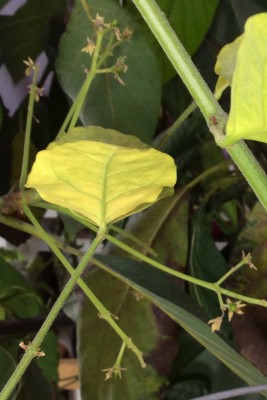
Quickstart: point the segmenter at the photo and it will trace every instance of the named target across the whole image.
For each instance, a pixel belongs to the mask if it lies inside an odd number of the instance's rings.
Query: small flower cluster
[[[104,22],[104,18],[97,13],[96,18],[92,20],[93,25],[96,32],[101,32],[106,29],[109,30],[113,30],[115,36],[118,41],[120,41],[124,39],[131,39],[133,32],[127,27],[121,32],[119,28],[117,26],[117,21],[115,20],[110,23],[106,23]]]
[[[34,62],[29,56],[27,60],[23,60],[23,62],[27,67],[25,71],[25,75],[28,77],[36,71],[36,69],[37,65]],[[43,87],[39,87],[35,85],[34,84],[35,90],[35,101],[38,102],[41,96],[42,97],[44,93],[44,91],[45,89]],[[30,92],[32,88],[32,84],[28,86],[28,91]]]
[[[100,32],[105,32],[112,31],[114,35],[115,40],[116,40],[115,44],[110,44],[109,54],[112,55],[112,51],[118,44],[120,42],[124,40],[131,40],[133,32],[126,26],[122,32],[117,25],[117,20],[110,23],[105,23],[104,18],[97,13],[95,20],[94,18],[92,21],[96,34]],[[125,57],[120,56],[117,60],[115,64],[104,72],[109,72],[114,74],[114,78],[123,85],[125,85],[124,81],[120,78],[120,73],[125,73],[128,68],[125,62]],[[92,57],[96,49],[96,45],[95,41],[91,38],[87,37],[87,44],[80,50],[83,52],[88,54]]]
[[[247,305],[245,304],[240,301],[232,302],[228,297],[226,300],[227,304],[225,304],[222,308],[223,313],[221,317],[217,317],[208,321],[208,325],[210,323],[212,332],[219,331],[223,320],[224,312],[224,311],[228,310],[228,319],[230,322],[234,314],[235,313],[240,315],[245,313],[241,309]]]
[[[126,369],[127,368],[122,368],[118,366],[115,364],[114,366],[110,368],[104,369],[101,371],[105,372],[105,380],[108,380],[112,378],[114,374],[115,378],[118,377],[121,379],[121,371],[125,371]]]

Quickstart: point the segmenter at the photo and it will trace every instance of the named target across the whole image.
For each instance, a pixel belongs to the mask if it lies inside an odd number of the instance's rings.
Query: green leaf
[[[54,383],[58,381],[58,363],[59,359],[57,338],[54,332],[50,330],[42,343],[41,350],[45,352],[45,356],[38,359],[38,363],[43,372],[44,375],[49,382]]]
[[[24,287],[24,288],[28,286],[27,282],[21,273],[18,272],[11,264],[7,263],[1,255],[0,256],[0,268],[1,274],[0,285],[0,289],[3,289],[16,286]]]
[[[101,134],[97,142],[95,127],[78,128],[78,141],[74,141],[75,135],[70,134],[70,142],[52,142],[46,150],[39,152],[27,182],[27,187],[35,188],[44,200],[62,206],[82,215],[98,226],[103,226],[109,223],[117,221],[125,217],[148,207],[159,199],[172,193],[172,188],[176,180],[176,170],[174,162],[171,157],[152,148],[148,148],[137,139],[114,131],[97,128],[108,140],[109,144],[102,141]],[[88,140],[79,140],[81,131]],[[68,134],[63,138],[68,141]]]
[[[100,125],[106,128],[112,128],[128,134],[137,135],[145,142],[150,143],[155,132],[160,108],[161,90],[160,72],[155,54],[147,42],[147,38],[141,26],[117,1],[105,0],[90,0],[88,2],[93,17],[98,14],[105,18],[105,22],[118,21],[118,27],[123,29],[127,26],[134,31],[131,41],[124,41],[114,50],[114,56],[107,59],[107,67],[115,64],[118,57],[126,56],[127,72],[123,77],[126,86],[120,85],[111,74],[98,74],[93,82],[84,105],[81,115],[82,122],[86,125]],[[56,68],[59,80],[64,90],[72,100],[76,98],[78,92],[85,78],[84,67],[90,68],[90,59],[87,54],[80,52],[86,44],[87,37],[93,37],[94,30],[83,9],[80,1],[76,1],[66,33],[62,36]]]
[[[6,312],[5,307],[4,309],[1,305],[0,307],[0,321],[5,319],[6,317]]]
[[[267,283],[266,279],[267,261],[267,219],[266,212],[260,203],[256,203],[248,217],[245,226],[241,231],[233,248],[231,255],[232,263],[234,264],[240,261],[242,250],[246,254],[251,252],[252,258],[252,263],[256,266],[257,270],[251,268],[247,265],[242,267],[235,276],[236,280],[232,282],[235,291],[252,297],[265,298],[267,294]]]
[[[23,294],[20,294],[8,300],[8,306],[13,312],[13,314],[21,318],[24,318],[38,315],[43,309],[43,306],[42,302],[40,298],[37,294],[33,293],[27,293]]]
[[[203,380],[205,379],[195,378],[189,378],[181,381],[175,384],[168,390],[166,395],[165,400],[186,400],[194,398],[205,394],[206,393],[206,389],[207,383]]]
[[[46,34],[49,29],[49,23],[51,19],[65,10],[66,0],[37,0],[39,1],[29,0],[12,16],[0,16],[0,28],[1,50],[3,60],[12,76],[13,80],[16,82],[24,76],[25,65],[21,62],[29,56],[34,59],[36,57],[43,51],[46,43]]]
[[[267,13],[261,13],[249,18],[246,23],[244,37],[238,52],[237,63],[234,73],[232,87],[231,109],[226,129],[226,138],[224,144],[226,146],[230,145],[241,139],[247,139],[259,141],[267,143],[267,125],[266,114],[267,88],[266,71],[267,49],[265,45],[267,32]]]
[[[30,364],[23,376],[22,381],[22,389],[20,394],[22,399],[33,400],[39,399],[37,400],[46,400],[56,398],[54,386],[52,382],[48,382],[41,369],[38,364],[41,359],[35,361]]]
[[[16,368],[17,364],[15,360],[11,354],[6,350],[4,348],[0,347],[0,390],[2,390],[2,389]]]
[[[224,390],[234,389],[240,387],[245,387],[244,382],[234,374],[209,352],[205,350],[199,353],[195,358],[184,367],[179,370],[178,378],[178,382],[173,384],[166,394],[166,400],[187,400],[209,393],[213,393],[220,392]],[[259,394],[257,395],[253,395],[253,400],[261,400],[265,398]],[[242,396],[242,400],[251,400],[251,395]],[[189,349],[185,348],[180,351],[186,353]],[[188,343],[189,345],[194,346],[194,343]]]
[[[100,319],[92,303],[86,300],[83,307],[78,330],[78,351],[80,363],[81,388],[83,400],[95,399],[94,400],[118,399],[137,400],[142,399],[157,400],[156,394],[164,381],[150,365],[143,370],[132,351],[126,350],[123,356],[121,366],[127,370],[122,372],[122,379],[111,379],[104,382],[105,376],[102,370],[112,367],[117,357],[122,343],[116,332],[104,321]],[[93,291],[101,300],[112,314],[118,318],[118,323],[125,333],[129,335],[136,345],[147,355],[156,347],[160,337],[150,301],[145,299],[137,300],[132,290],[121,281],[102,271],[98,270],[88,274],[86,280]]]
[[[62,221],[64,225],[64,233],[66,237],[67,235],[67,241],[69,242],[73,242],[75,239],[77,235],[84,227],[83,225],[69,216],[64,214],[60,214],[60,218]]]
[[[113,257],[114,258],[97,257],[104,262],[108,271],[116,276],[135,289],[143,294],[168,315],[178,323],[186,331],[238,376],[250,385],[263,384],[267,384],[267,378],[251,364],[238,354],[230,345],[226,343],[216,334],[211,332],[210,327],[203,321],[203,316],[196,306],[194,306],[191,298],[186,294],[181,292],[171,277],[149,265],[125,258]]]
[[[157,260],[163,264],[167,263],[171,267],[180,271],[184,269],[187,261],[188,251],[188,200],[187,196],[181,197],[180,190],[176,194],[169,198],[164,199],[154,205],[142,213],[129,220],[124,228],[143,243],[156,251]],[[145,248],[131,241],[120,238],[122,240],[144,254],[147,253]],[[121,254],[121,250],[116,247],[115,254]]]

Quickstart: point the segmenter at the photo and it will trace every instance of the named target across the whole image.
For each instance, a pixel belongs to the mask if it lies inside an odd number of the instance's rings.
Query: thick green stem
[[[181,78],[197,104],[206,120],[215,139],[218,144],[223,147],[223,143],[225,122],[225,114],[219,104],[196,68],[190,57],[180,42],[165,16],[161,11],[155,0],[132,0],[140,12],[163,49],[172,64]],[[241,141],[233,146],[226,149],[246,179],[263,206],[267,211],[267,179],[264,172],[247,147],[245,143]],[[215,118],[215,123],[213,120],[212,116]]]
[[[133,0],[133,2],[136,6],[169,59],[172,64],[181,78],[203,114],[208,122],[210,115],[224,114],[224,113],[219,104],[214,99],[213,93],[210,90],[192,61],[189,55],[183,46],[166,18],[165,14],[163,14],[155,0]]]

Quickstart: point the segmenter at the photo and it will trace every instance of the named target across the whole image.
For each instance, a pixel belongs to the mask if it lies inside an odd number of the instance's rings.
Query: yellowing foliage
[[[247,139],[259,141],[267,143],[267,48],[266,44],[267,32],[267,13],[263,13],[252,16],[248,19],[245,25],[245,32],[237,54],[237,61],[233,76],[231,96],[231,108],[228,121],[226,128],[226,137],[224,145],[230,145],[241,139]]]
[[[26,186],[35,189],[44,200],[69,209],[74,212],[78,213],[100,227],[119,220],[149,206],[161,198],[172,193],[172,189],[176,181],[176,169],[173,158],[143,144],[132,137],[98,127],[77,128],[74,133],[66,134],[61,141],[51,143],[46,150],[39,152],[28,178]],[[105,133],[109,144],[102,141]],[[95,129],[99,134],[99,142],[96,138]],[[121,147],[120,142],[125,144]]]

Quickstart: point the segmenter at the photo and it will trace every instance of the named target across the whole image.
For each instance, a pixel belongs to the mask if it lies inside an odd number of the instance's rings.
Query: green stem
[[[103,74],[114,73],[114,70],[111,68],[107,68],[103,69],[98,69],[96,72],[96,74]]]
[[[234,273],[244,265],[249,263],[247,261],[244,257],[237,265],[233,267],[216,282],[219,285],[225,281],[228,277]]]
[[[219,287],[219,290],[215,289],[214,291],[217,293],[220,293],[228,297],[235,298],[235,299],[243,301],[250,304],[258,305],[263,307],[267,307],[267,301],[264,299],[257,299],[253,298],[243,295],[233,292],[232,292],[229,290]],[[216,283],[213,285],[217,285]]]
[[[56,137],[56,139],[59,139],[66,131],[67,127],[70,122],[74,112],[76,108],[76,102],[78,97],[79,99],[79,95],[82,89],[81,87],[80,91],[77,96],[68,112],[68,113],[62,124],[58,133]]]
[[[128,239],[139,246],[147,253],[154,257],[157,257],[157,253],[155,252],[153,248],[151,248],[148,244],[141,240],[136,237],[129,232],[114,225],[111,225],[109,229],[119,234],[124,238]]]
[[[75,126],[85,99],[92,82],[97,72],[97,68],[99,64],[98,59],[104,32],[100,32],[97,36],[97,42],[95,50],[93,56],[92,60],[91,67],[86,76],[86,78],[75,99],[57,135],[57,139],[61,137],[65,132],[69,123],[70,123],[68,130],[71,130]]]
[[[119,243],[114,237],[112,242],[122,249],[126,251],[133,256],[146,263],[158,269],[176,277],[205,288],[214,292],[218,294],[220,293],[228,296],[234,298],[245,301],[245,302],[266,307],[267,307],[267,300],[256,299],[246,296],[235,293],[220,287],[216,282],[214,283],[203,281],[199,279],[174,270],[156,261],[147,257],[135,250],[131,248],[123,243]],[[112,273],[111,269],[103,263],[99,261],[94,259],[94,263],[103,269],[111,273]]]
[[[104,35],[104,31],[98,31],[97,36],[95,49],[93,54],[92,61],[90,69],[87,74],[86,78],[78,95],[75,102],[75,110],[72,117],[68,130],[69,131],[74,128],[76,124],[78,119],[86,97],[92,82],[96,74],[97,68],[97,63],[101,47],[102,41]]]
[[[28,173],[29,154],[30,148],[30,141],[32,124],[33,116],[33,112],[35,99],[37,88],[37,83],[40,66],[36,64],[33,69],[33,77],[32,82],[30,86],[30,93],[28,107],[26,126],[25,132],[25,136],[23,154],[22,166],[21,171],[19,183],[19,187],[22,192],[24,190],[24,186],[26,182]]]
[[[197,107],[196,103],[194,102],[190,104],[176,120],[164,133],[158,144],[157,144],[155,148],[161,150],[159,149],[163,149],[164,146],[168,140],[172,137],[175,132],[179,127],[188,117]]]
[[[224,304],[223,300],[222,295],[221,293],[217,293],[218,298],[220,306],[220,308],[222,312],[222,316],[224,315],[224,311],[223,307],[224,309]]]
[[[174,32],[165,16],[161,11],[155,0],[132,0],[142,15],[146,22],[165,52],[167,56],[178,73],[200,109],[207,122],[216,141],[219,145],[223,146],[225,119],[225,114],[193,63],[191,59]],[[267,179],[264,172],[256,160],[243,141],[242,141],[226,149],[246,179],[263,206],[267,211]],[[214,115],[216,119],[216,123],[212,125],[211,118]]]
[[[30,235],[34,236],[42,240],[43,240],[43,237],[39,230],[38,230],[32,225],[26,222],[8,216],[4,216],[0,214],[0,223],[1,223],[10,227],[29,234]],[[77,255],[75,256],[80,257],[84,254],[79,250],[74,248],[74,247],[66,245],[63,243],[58,239],[50,236],[52,241],[57,247],[63,251],[73,255]]]
[[[81,0],[81,4],[86,14],[89,21],[92,22],[92,18],[93,20],[90,9],[86,0]]]
[[[108,41],[102,54],[99,54],[99,58],[97,64],[97,69],[99,69],[101,65],[103,65],[106,60],[109,56],[113,55],[113,51],[119,44],[119,42],[113,43],[114,41],[114,36],[110,34],[108,38]]]
[[[33,341],[27,348],[24,355],[21,360],[16,369],[12,375],[3,389],[0,395],[1,400],[5,400],[9,397],[20,380],[26,369],[38,352],[42,342],[43,341],[51,326],[56,317],[63,306],[66,300],[73,289],[77,281],[87,265],[90,259],[99,245],[104,239],[105,233],[100,230],[98,234],[91,244],[91,246],[82,259],[75,270],[54,304],[42,326],[35,337]],[[28,210],[28,206],[25,206],[25,213],[29,215]]]
[[[202,281],[201,279],[195,278],[170,268],[148,257],[117,239],[112,236],[107,234],[106,238],[115,245],[129,254],[142,261],[162,271],[191,283],[198,285],[219,294],[219,293],[224,294],[230,297],[245,301],[245,302],[262,306],[267,307],[267,301],[265,300],[256,299],[238,294],[222,288],[216,282],[214,283]],[[95,232],[97,228],[89,222],[84,219],[77,216],[73,214],[69,211],[58,206],[55,206],[50,208],[62,212],[72,217]],[[94,263],[101,268],[106,270],[111,273],[114,273],[106,265],[94,259]],[[44,207],[45,205],[40,202],[35,206]]]
[[[117,358],[115,364],[117,368],[119,368],[121,364],[122,359],[125,349],[126,346],[124,342],[123,342]]]

